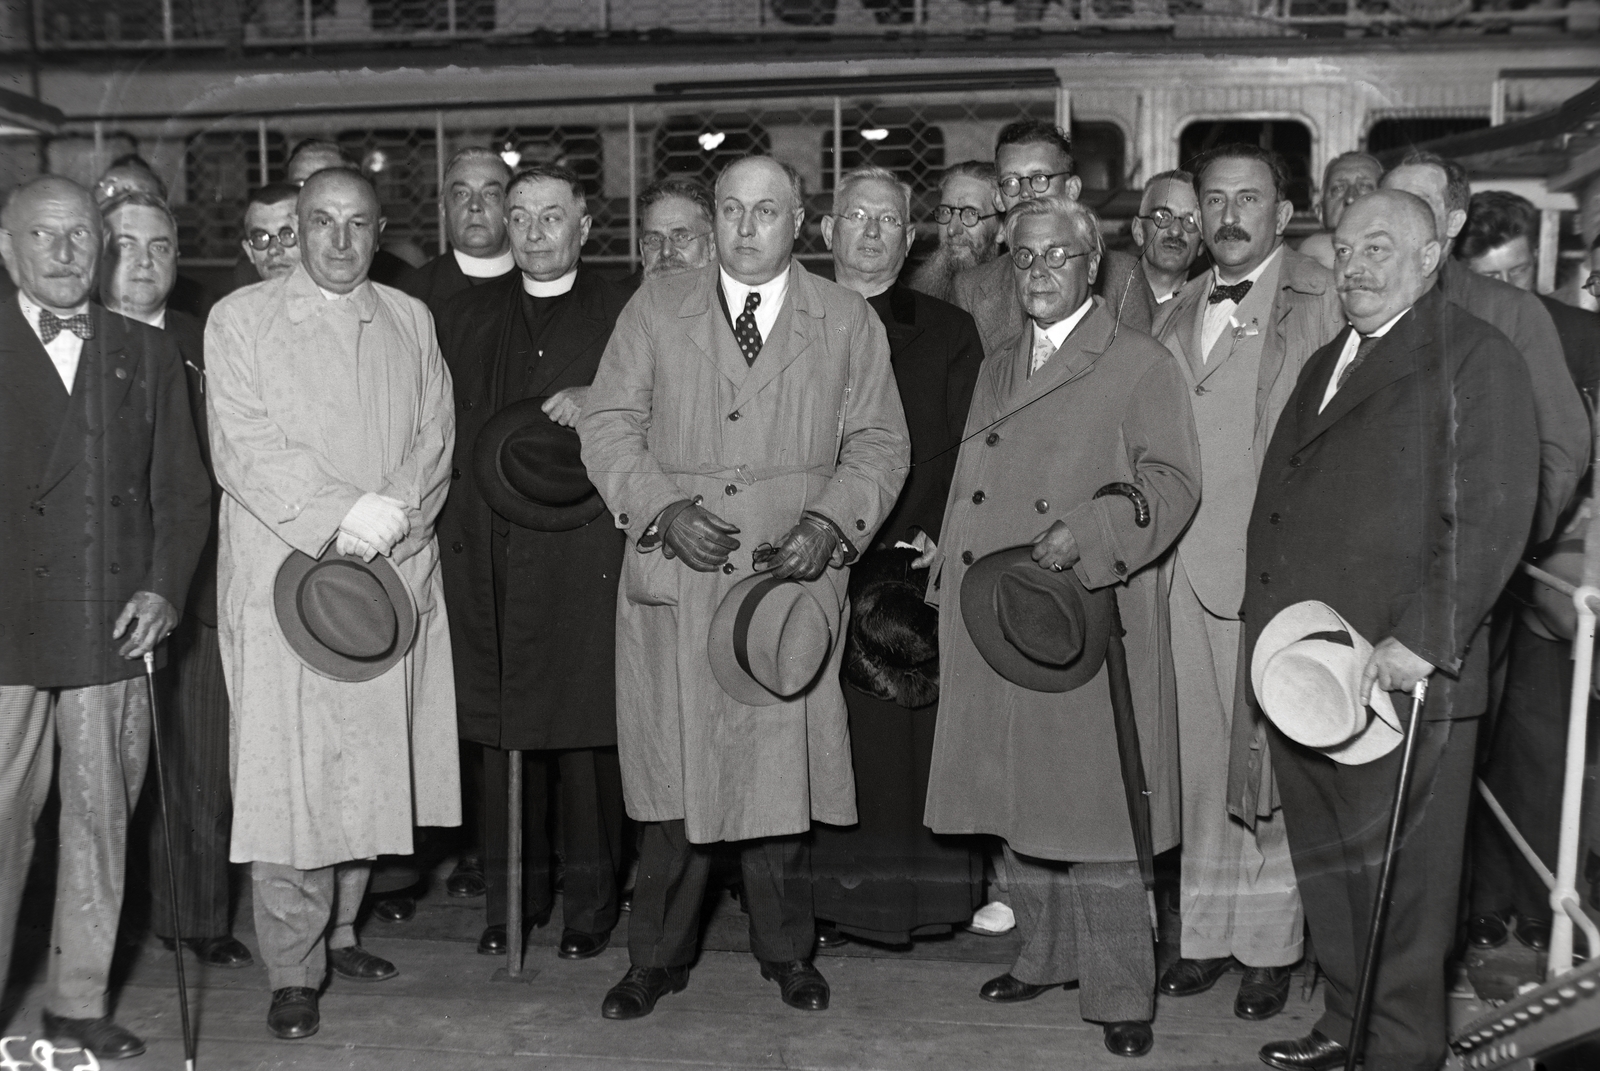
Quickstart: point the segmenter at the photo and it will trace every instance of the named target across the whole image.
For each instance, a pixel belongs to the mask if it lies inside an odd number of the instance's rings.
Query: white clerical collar
[[[522,280],[523,289],[529,295],[538,298],[556,297],[570,292],[574,285],[577,275],[577,265],[556,280],[544,281],[533,279],[524,274]]]
[[[1051,345],[1053,350],[1058,350],[1072,331],[1093,307],[1093,298],[1086,298],[1083,304],[1068,317],[1044,328],[1035,322],[1034,327],[1036,332],[1042,333]]]
[[[486,279],[499,277],[509,273],[516,265],[509,249],[501,254],[488,257],[480,257],[467,254],[458,249],[451,249],[452,254],[462,273],[470,278]]]
[[[1238,281],[1256,283],[1281,254],[1284,244],[1281,240],[1271,254],[1246,276]],[[1212,273],[1213,286],[1226,285],[1221,278],[1219,266],[1213,264]]]

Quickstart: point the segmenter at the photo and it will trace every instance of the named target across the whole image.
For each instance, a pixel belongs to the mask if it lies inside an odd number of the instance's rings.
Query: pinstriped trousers
[[[124,892],[127,824],[143,782],[150,738],[150,713],[144,679],[81,688],[41,689],[20,685],[0,686],[0,979],[8,971],[22,894],[34,846],[34,828],[49,791],[52,762],[51,736],[59,743],[60,845],[45,1010],[70,1018],[101,1018],[108,1013],[107,984]]]

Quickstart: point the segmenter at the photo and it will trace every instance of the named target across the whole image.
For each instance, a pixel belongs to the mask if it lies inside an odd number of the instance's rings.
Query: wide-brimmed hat
[[[1066,692],[1086,684],[1096,676],[1104,662],[1111,626],[1114,594],[1110,588],[1087,591],[1073,570],[1056,571],[1042,567],[1031,558],[1032,546],[1025,545],[991,553],[973,563],[961,581],[961,612],[969,635],[989,666],[1011,683],[1039,692]]]
[[[759,572],[733,585],[714,614],[708,637],[708,652],[715,679],[733,699],[750,706],[776,705],[794,699],[812,687],[829,659],[841,610],[829,580],[812,581],[780,580]]]
[[[867,695],[911,709],[933,704],[939,695],[938,612],[925,601],[928,570],[910,568],[919,551],[897,548],[871,551],[852,566],[849,586],[851,614],[843,661],[843,677],[848,684]]]
[[[298,550],[290,554],[280,566],[274,584],[275,615],[286,643],[307,668],[330,679],[348,682],[367,681],[382,675],[406,655],[415,639],[419,616],[409,587],[385,557],[363,562],[359,556],[338,553],[330,547],[316,560]]]
[[[1389,694],[1374,683],[1367,697],[1358,697],[1361,678],[1374,647],[1327,603],[1306,600],[1283,609],[1264,628],[1251,657],[1251,682],[1262,709],[1284,735],[1341,763],[1354,765],[1372,761],[1390,752],[1402,739],[1400,722]]]
[[[605,511],[605,504],[590,481],[580,455],[580,440],[575,430],[555,423],[541,409],[547,397],[532,397],[510,403],[490,417],[477,436],[473,452],[474,476],[481,495],[494,511],[518,526],[541,531],[567,531],[584,526]]]

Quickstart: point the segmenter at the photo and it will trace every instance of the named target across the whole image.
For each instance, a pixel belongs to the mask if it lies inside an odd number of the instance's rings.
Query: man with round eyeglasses
[[[995,203],[998,193],[995,167],[990,161],[967,160],[953,165],[943,173],[939,190],[940,202],[933,215],[938,228],[938,247],[912,274],[908,284],[910,288],[942,300],[951,300],[952,284],[956,272],[992,262],[999,255],[999,234],[1002,215]]]
[[[284,183],[272,183],[252,191],[244,214],[244,236],[241,241],[241,247],[248,262],[261,280],[275,279],[290,275],[300,263],[301,255],[296,232],[296,209],[299,187]]]
[[[712,193],[698,181],[676,176],[662,179],[648,187],[639,197],[640,245],[643,278],[647,279],[678,274],[702,267],[712,262],[716,253],[713,219],[715,214]]]
[[[1141,251],[1139,264],[1153,301],[1159,306],[1171,300],[1187,280],[1189,271],[1200,249],[1199,205],[1193,187],[1193,177],[1188,171],[1174,170],[1156,175],[1147,183],[1132,231],[1133,242]]]

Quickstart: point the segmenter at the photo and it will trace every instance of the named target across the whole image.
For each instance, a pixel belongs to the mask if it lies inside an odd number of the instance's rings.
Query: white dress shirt
[[[71,330],[62,329],[50,343],[44,343],[39,324],[40,306],[34,303],[19,288],[17,295],[20,308],[24,317],[40,340],[70,396],[81,355],[84,340]],[[71,310],[69,316],[87,312],[90,305],[86,302]]]
[[[1041,327],[1037,322],[1033,322],[1033,347],[1029,373],[1030,377],[1039,370],[1060,347],[1073,330],[1092,308],[1092,298],[1085,300],[1081,306],[1066,318],[1046,327]]]
[[[1318,410],[1319,414],[1324,410],[1337,392],[1341,374],[1354,359],[1363,336],[1352,327],[1329,381],[1323,398]],[[1410,309],[1409,307],[1365,337],[1376,338],[1383,337]]]
[[[452,254],[463,274],[470,278],[497,278],[510,272],[515,266],[514,259],[509,249],[501,255],[489,257],[479,257],[466,254],[459,250],[452,249]]]
[[[1238,303],[1227,298],[1215,304],[1209,304],[1209,289],[1207,295],[1208,303],[1204,309],[1201,360],[1204,362],[1224,329],[1228,326],[1233,313],[1238,309]],[[1281,254],[1282,242],[1260,265],[1238,282],[1250,281],[1254,285]],[[1222,284],[1217,268],[1212,268],[1212,288]]]
[[[555,280],[543,281],[533,279],[524,274],[522,280],[524,291],[531,296],[539,298],[555,297],[566,294],[573,288],[577,274],[577,266],[575,265],[570,271]]]
[[[729,313],[735,321],[742,314],[749,292],[754,291],[760,293],[760,302],[754,314],[756,325],[764,343],[767,340],[780,312],[787,290],[790,272],[786,266],[776,277],[762,284],[752,287],[733,278],[723,269],[719,268],[720,282],[728,304]]]

